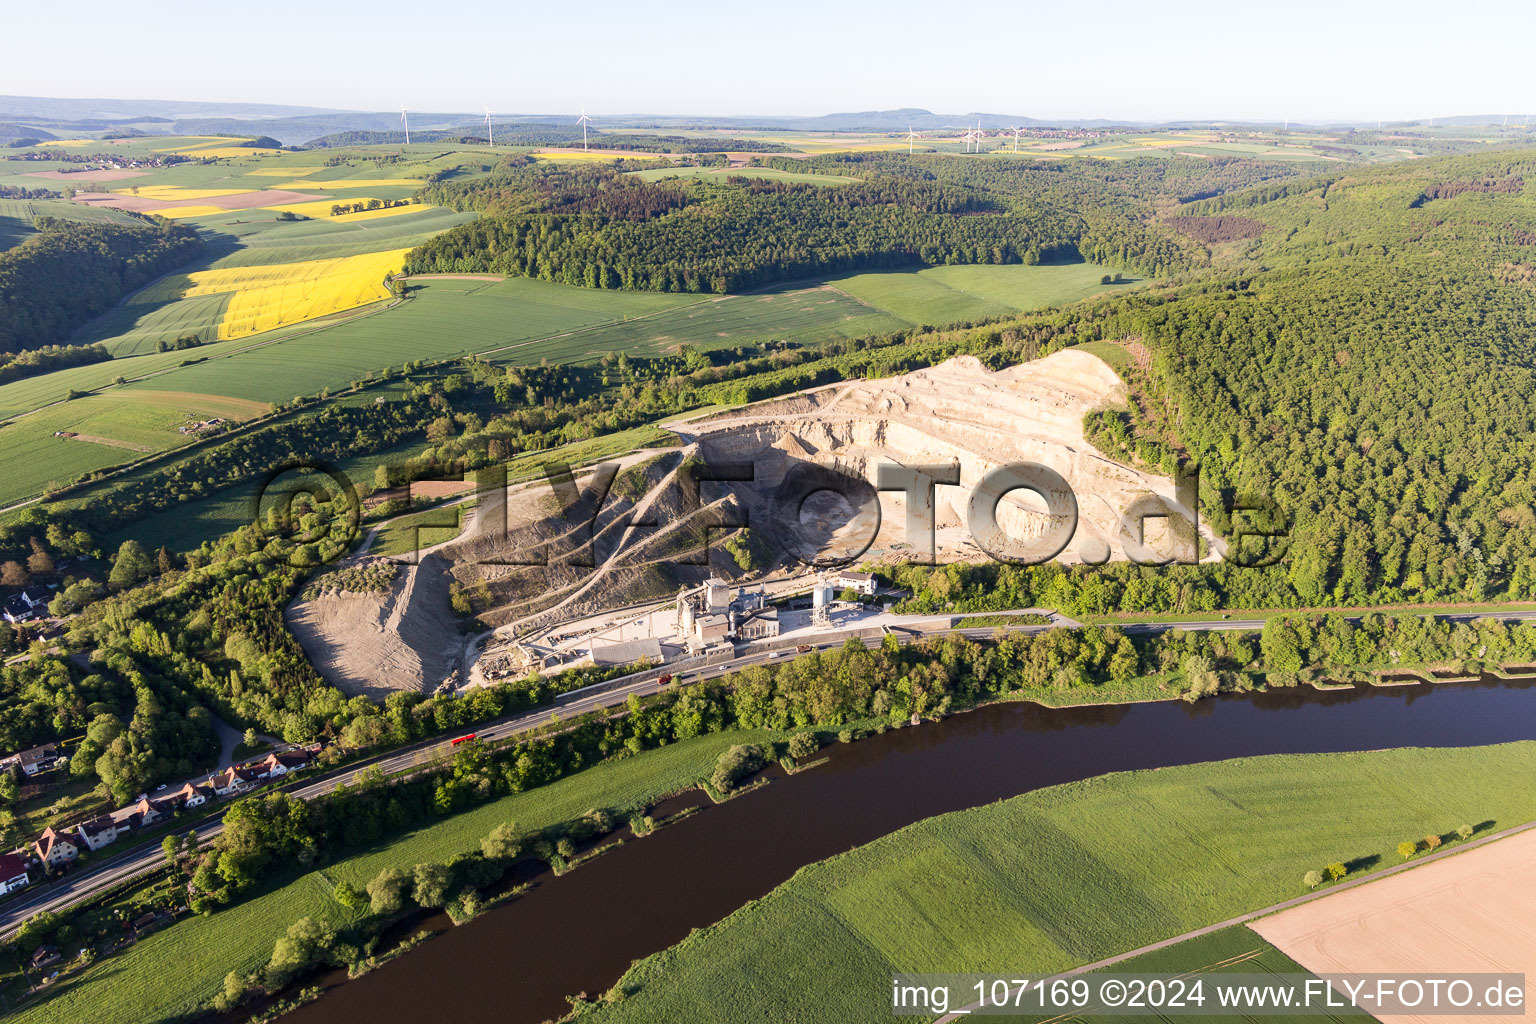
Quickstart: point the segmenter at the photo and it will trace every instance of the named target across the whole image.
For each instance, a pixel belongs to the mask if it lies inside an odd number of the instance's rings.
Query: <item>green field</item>
[[[931,267],[916,271],[891,271],[851,275],[830,280],[831,285],[854,297],[912,323],[939,326],[965,320],[976,320],[1074,302],[1099,293],[1126,287],[1137,280],[1125,275],[1120,285],[1106,286],[1100,282],[1107,269],[1090,263],[1031,265],[966,265]]]
[[[20,242],[33,233],[33,222],[39,215],[74,221],[101,221],[132,222],[133,218],[119,211],[81,206],[61,200],[34,200],[0,199],[0,251]],[[44,182],[39,180],[26,187],[44,186]]]
[[[575,818],[595,806],[620,811],[639,809],[653,799],[687,787],[709,774],[718,755],[731,745],[779,738],[771,733],[746,731],[711,735],[677,743],[633,758],[607,763],[526,793],[513,795],[404,835],[400,838],[298,878],[262,896],[205,918],[191,918],[144,939],[124,954],[105,960],[80,982],[8,1018],[23,1024],[48,1024],[65,1019],[75,1024],[116,1024],[123,1021],[149,1021],[192,1012],[216,992],[228,970],[251,970],[269,959],[275,939],[298,917],[324,914],[339,922],[350,920],[350,912],[331,897],[335,882],[346,881],[362,887],[384,867],[446,860],[454,854],[478,848],[480,840],[501,822],[515,821],[522,830],[533,831]]]
[[[620,983],[628,996],[616,1005],[594,1008],[583,1019],[610,1021],[703,1020],[856,1020],[889,1005],[889,977],[903,971],[1053,973],[1301,895],[1303,873],[1333,861],[1399,861],[1393,847],[1406,836],[1443,833],[1465,822],[1503,828],[1536,818],[1536,791],[1512,783],[1536,772],[1536,742],[1489,747],[1261,757],[1107,776],[1030,793],[981,808],[928,819],[853,851],[803,869],[768,896],[635,966]]]
[[[1107,968],[1105,973],[1126,974],[1220,975],[1225,974],[1309,974],[1305,968],[1245,926],[1233,926],[1126,960]],[[1366,1014],[1341,1012],[1330,1014],[1316,1014],[1308,1019],[1346,1024],[1371,1024],[1375,1019]],[[1095,1011],[1090,1017],[1101,1024],[1129,1024],[1147,1019],[1144,1015],[1112,1015]],[[1230,1013],[1205,1015],[1180,1015],[1179,1021],[1233,1021],[1236,1017]],[[1056,1014],[1049,1017],[1029,1016],[1009,1018],[1018,1021],[1043,1022],[1060,1019]],[[1262,1020],[1266,1017],[1246,1017],[1235,1019]],[[1208,1005],[1214,1005],[1207,992]]]
[[[211,337],[229,296],[199,296],[157,305],[126,303],[92,324],[77,340],[101,339],[116,359],[0,385],[0,416],[15,416],[64,399],[69,392],[102,389],[123,376],[130,384],[102,395],[102,400],[128,400],[133,391],[176,391],[269,403],[341,388],[387,366],[480,353],[496,363],[580,362],[623,350],[633,355],[659,355],[688,344],[704,350],[759,347],[769,343],[807,344],[868,336],[917,325],[981,319],[1078,299],[1102,291],[1102,269],[1087,263],[1039,266],[955,266],[843,276],[828,284],[794,285],[742,295],[716,296],[589,290],[529,279],[420,278],[412,281],[411,298],[389,309],[379,305],[240,339],[210,342],[181,352],[153,352],[154,341],[196,332]],[[126,461],[121,452],[66,450],[51,442],[56,425],[39,436],[34,429],[0,435],[0,453],[23,453],[38,468],[0,489],[0,501],[30,496],[49,483]],[[317,222],[300,222],[281,229],[318,233],[317,237],[346,237],[350,231],[324,232]],[[292,247],[290,239],[272,253],[291,260],[318,253]],[[442,211],[353,224],[388,224]],[[246,248],[235,253],[243,259],[262,250]],[[62,459],[41,458],[50,449],[60,451]]]

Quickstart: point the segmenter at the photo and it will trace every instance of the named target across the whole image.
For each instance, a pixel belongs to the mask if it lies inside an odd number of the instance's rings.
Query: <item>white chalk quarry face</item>
[[[1089,411],[1124,403],[1124,386],[1117,374],[1097,356],[1070,349],[994,373],[972,357],[957,357],[938,366],[887,379],[851,382],[686,425],[710,460],[753,462],[755,507],[761,509],[796,461],[813,462],[873,483],[879,464],[959,466],[959,486],[937,486],[932,514],[939,561],[977,560],[1001,549],[1060,550],[1057,559],[1064,562],[1124,560],[1131,551],[1141,560],[1167,559],[1187,549],[1167,513],[1189,513],[1176,503],[1174,481],[1111,460],[1084,439],[1082,420]],[[836,558],[866,550],[870,556],[903,561],[926,541],[906,536],[907,504],[901,492],[880,492],[878,533],[871,510],[835,496],[815,495],[804,504],[794,535],[800,557]],[[977,486],[993,470],[1026,462],[1047,468],[1067,482],[1077,507],[1077,527],[1068,534],[1069,520],[1052,515],[1041,495],[1026,489],[1011,490],[997,503],[995,536],[973,537],[967,519]],[[1128,516],[1142,511],[1145,536]]]

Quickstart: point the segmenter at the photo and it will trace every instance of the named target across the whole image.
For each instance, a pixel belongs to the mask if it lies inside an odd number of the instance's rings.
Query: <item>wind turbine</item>
[[[976,144],[976,152],[981,153],[980,140],[987,138],[987,134],[981,127],[981,123],[978,119],[978,123],[975,136],[977,141]]]
[[[581,124],[583,131],[583,146],[585,152],[588,148],[587,125],[591,120],[585,112],[584,103],[581,108],[581,113],[577,123]]]
[[[492,123],[492,113],[486,105],[485,108],[485,122],[487,129],[490,148],[494,148],[494,135]]]
[[[408,110],[403,105],[401,109],[402,121],[404,128],[406,145],[410,144],[408,117]]]
[[[1014,147],[1013,149],[1014,153],[1018,153],[1018,143],[1019,137],[1023,129],[1018,126],[1013,126],[1012,131],[1014,138]]]
[[[913,153],[913,143],[917,135],[913,130],[911,125],[909,123],[909,130],[907,134],[909,145],[909,158]]]
[[[974,129],[967,127],[962,137],[965,147],[967,153],[971,152],[971,147],[974,140]]]

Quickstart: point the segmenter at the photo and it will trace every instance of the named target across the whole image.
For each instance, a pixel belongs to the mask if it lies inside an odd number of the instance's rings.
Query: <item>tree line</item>
[[[14,353],[63,343],[73,330],[111,306],[124,295],[198,256],[203,244],[195,229],[159,218],[134,224],[72,221],[40,216],[35,222],[36,233],[0,255],[0,353]]]

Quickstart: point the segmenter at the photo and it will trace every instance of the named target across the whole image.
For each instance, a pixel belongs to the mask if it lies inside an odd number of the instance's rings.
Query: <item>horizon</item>
[[[134,93],[182,103],[294,105],[346,112],[520,110],[586,109],[596,117],[805,117],[909,107],[941,112],[1007,110],[1043,120],[1199,121],[1329,123],[1424,120],[1486,110],[1501,96],[1513,119],[1535,106],[1522,45],[1532,14],[1513,3],[1497,4],[1482,18],[1438,22],[1439,10],[1421,1],[1391,9],[1391,16],[1309,0],[1279,23],[1269,11],[1220,9],[1191,0],[1152,12],[1118,0],[1083,13],[988,3],[966,12],[965,24],[934,24],[925,4],[849,5],[832,10],[794,0],[769,19],[738,11],[714,11],[707,22],[677,25],[600,0],[573,37],[564,13],[496,8],[477,0],[452,0],[430,24],[411,24],[409,49],[402,48],[402,19],[416,14],[402,4],[318,8],[277,0],[258,22],[240,13],[201,8],[188,18],[182,4],[156,0],[133,20],[71,42],[70,99],[113,99],[122,80],[113,63],[126,50],[188,54],[227,34],[217,85],[188,75],[177,61],[136,69]],[[38,48],[15,55],[0,80],[0,93],[33,97],[58,78],[57,54]],[[47,33],[52,14],[27,8],[11,15],[18,39]],[[476,49],[490,47],[492,60],[464,60],[465,24],[473,18]],[[399,75],[381,71],[381,55],[397,49],[410,54]],[[1429,23],[1435,24],[1434,61],[1413,60]],[[987,39],[1019,42],[977,46],[979,20]],[[614,95],[642,115],[618,115]],[[266,55],[281,53],[284,66],[274,74]],[[1509,31],[1487,32],[1490,19],[1507,21]],[[913,24],[922,25],[922,46],[911,45]],[[977,59],[951,60],[971,48]],[[683,56],[659,63],[662,51]]]

